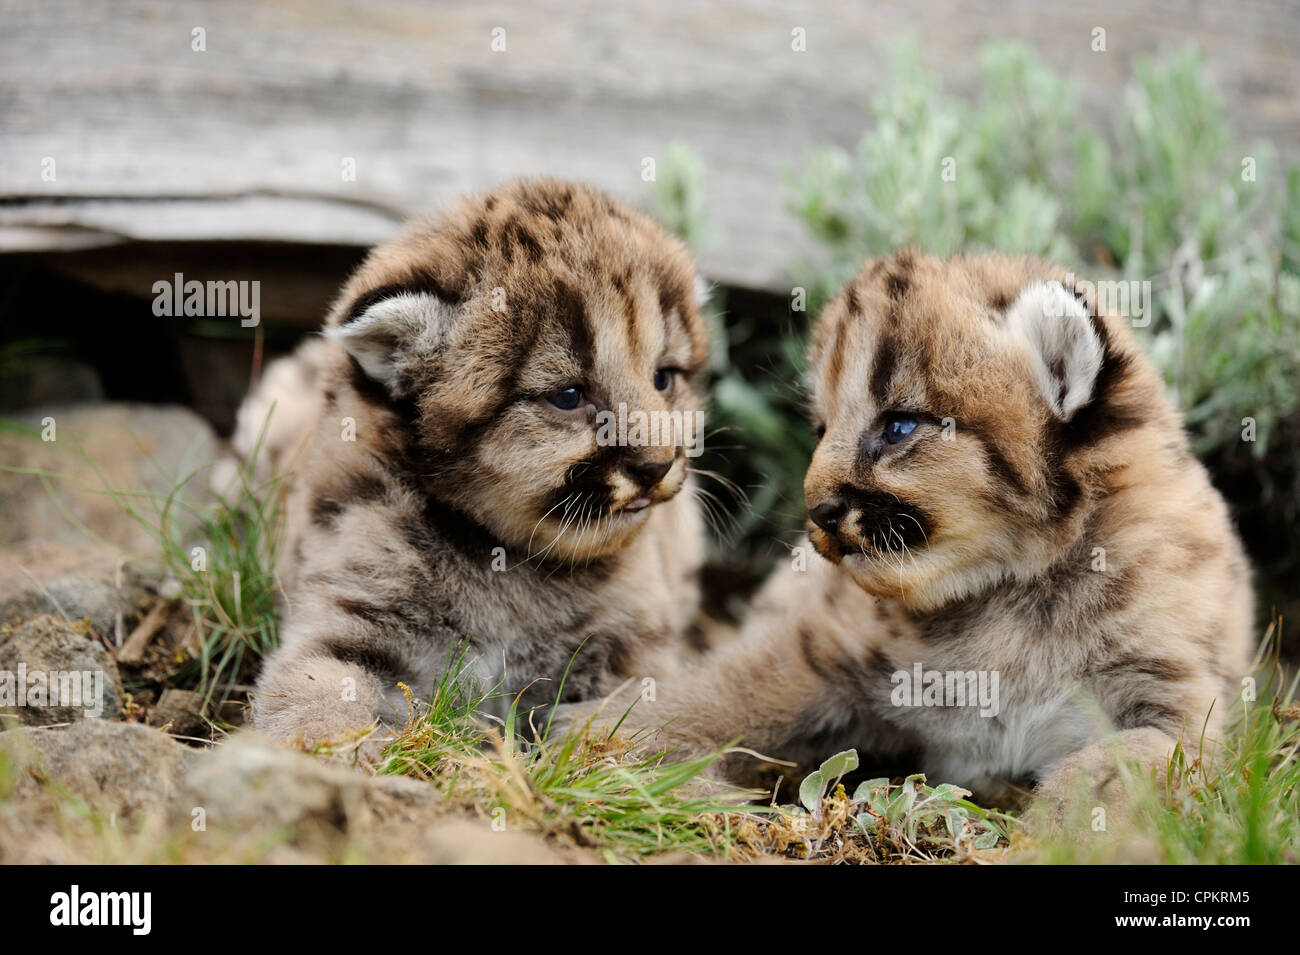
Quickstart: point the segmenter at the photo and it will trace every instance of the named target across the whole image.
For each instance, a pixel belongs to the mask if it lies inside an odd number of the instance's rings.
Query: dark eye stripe
[[[575,286],[565,281],[561,281],[556,284],[554,293],[556,311],[568,333],[571,354],[577,359],[584,373],[590,373],[595,365],[595,333],[581,293]]]
[[[886,337],[878,347],[873,367],[869,388],[872,395],[879,402],[884,403],[888,399],[890,386],[894,377],[897,365],[897,347],[892,337]]]

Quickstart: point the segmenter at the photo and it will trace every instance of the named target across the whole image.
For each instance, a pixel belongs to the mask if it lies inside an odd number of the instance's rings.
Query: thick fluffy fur
[[[1222,500],[1191,453],[1159,378],[1120,317],[1096,314],[1095,305],[1065,286],[1065,272],[1028,259],[989,255],[940,260],[903,252],[868,264],[820,316],[811,350],[814,417],[823,432],[804,483],[815,555],[777,572],[756,600],[740,637],[686,680],[659,685],[656,702],[636,706],[632,725],[668,724],[660,738],[690,754],[739,738],[745,746],[807,765],[843,748],[991,796],[1009,783],[1038,784],[1040,792],[1063,797],[1078,783],[1099,786],[1111,777],[1113,743],[1156,765],[1181,738],[1195,756],[1206,717],[1211,737],[1238,698],[1252,643],[1252,598],[1247,564]],[[894,692],[917,663],[926,671],[998,673],[998,708],[992,717],[971,706],[900,706]],[[901,414],[918,423],[904,439],[892,444],[884,431]]]
[[[424,699],[462,640],[486,687],[500,686],[502,710],[521,692],[525,706],[554,699],[565,665],[586,640],[563,691],[565,700],[590,698],[629,676],[662,675],[687,652],[687,633],[698,604],[701,527],[681,443],[645,447],[600,446],[594,422],[598,409],[695,410],[701,405],[691,383],[707,360],[707,334],[699,316],[694,267],[682,246],[647,218],[591,189],[550,181],[518,181],[486,196],[464,200],[438,219],[414,224],[398,240],[374,250],[345,286],[319,339],[268,375],[241,415],[236,447],[250,451],[272,401],[277,405],[265,442],[274,458],[296,453],[284,566],[287,617],[282,646],[267,662],[257,688],[254,722],[271,735],[319,742],[378,721],[404,720],[407,706],[398,681]],[[582,391],[578,407],[562,411],[547,399],[572,386]]]

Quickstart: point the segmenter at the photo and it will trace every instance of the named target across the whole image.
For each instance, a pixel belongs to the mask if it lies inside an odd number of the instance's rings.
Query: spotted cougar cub
[[[373,251],[346,285],[326,321],[324,337],[270,370],[241,413],[236,448],[250,452],[272,402],[276,406],[264,442],[273,459],[286,460],[299,442],[289,506],[289,541],[281,572],[286,592],[283,646],[267,660],[255,694],[255,725],[276,738],[328,741],[376,721],[404,720],[408,708],[399,681],[424,699],[463,640],[483,685],[500,689],[502,710],[521,692],[524,706],[554,699],[566,664],[586,640],[564,687],[564,700],[584,699],[608,690],[626,676],[666,672],[688,652],[686,634],[698,605],[701,523],[687,470],[689,427],[663,428],[658,441],[601,440],[601,416],[622,409],[681,418],[701,408],[693,383],[708,357],[695,270],[683,246],[643,215],[589,188],[552,181],[517,181],[490,194],[461,201],[439,218],[414,224],[398,239]]]
[[[1007,784],[1036,785],[1044,796],[1108,781],[1116,743],[1149,765],[1161,762],[1181,738],[1194,757],[1205,721],[1212,736],[1237,699],[1251,649],[1252,599],[1248,567],[1223,501],[1191,454],[1161,381],[1122,320],[1075,290],[1063,271],[1029,259],[987,255],[940,260],[906,252],[867,264],[820,316],[811,348],[812,402],[819,443],[804,482],[814,553],[776,572],[753,605],[741,635],[687,679],[659,685],[655,702],[636,705],[626,727],[667,725],[659,739],[688,755],[738,738],[749,748],[808,765],[849,746],[874,760],[995,796]]]

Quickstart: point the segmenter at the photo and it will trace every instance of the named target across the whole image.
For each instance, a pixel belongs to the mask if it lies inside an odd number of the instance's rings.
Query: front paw
[[[399,721],[404,714],[394,711],[374,676],[358,666],[326,656],[311,653],[289,654],[281,652],[269,660],[258,682],[253,711],[255,727],[273,739],[314,754],[355,765],[374,765],[379,761],[383,749],[395,737],[385,715]]]
[[[1132,827],[1139,790],[1149,787],[1152,777],[1165,768],[1175,743],[1169,736],[1151,727],[1125,731],[1089,744],[1060,761],[1036,789],[1028,815],[1031,829],[1046,834],[1072,834],[1103,833]]]
[[[398,737],[398,733],[390,726],[381,722],[327,738],[317,738],[309,750],[314,756],[370,773],[376,772],[388,759],[386,752]]]

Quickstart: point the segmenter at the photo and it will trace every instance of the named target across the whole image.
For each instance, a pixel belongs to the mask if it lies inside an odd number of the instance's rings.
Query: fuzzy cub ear
[[[425,354],[441,344],[450,325],[453,307],[432,294],[421,292],[398,292],[379,301],[338,325],[326,328],[323,335],[339,344],[357,361],[368,376],[394,392],[397,387],[400,366],[405,358],[414,354]]]
[[[1007,310],[1007,328],[1029,347],[1038,384],[1052,411],[1058,418],[1068,421],[1076,411],[1090,400],[1103,358],[1103,346],[1083,305],[1057,281],[1027,285]]]

